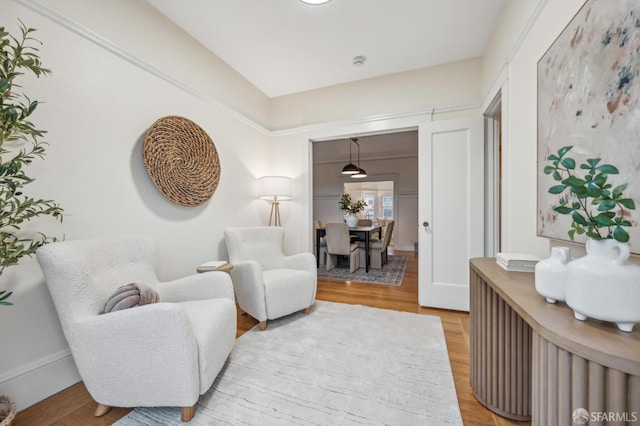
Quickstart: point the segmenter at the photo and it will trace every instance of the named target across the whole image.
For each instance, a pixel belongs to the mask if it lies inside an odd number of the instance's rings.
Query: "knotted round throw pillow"
[[[111,294],[100,313],[101,314],[107,313],[115,311],[157,302],[159,301],[157,292],[153,289],[141,283],[131,283],[119,287]]]

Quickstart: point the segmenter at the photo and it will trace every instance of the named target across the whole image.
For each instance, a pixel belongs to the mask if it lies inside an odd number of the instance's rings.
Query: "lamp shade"
[[[280,200],[287,200],[292,198],[292,179],[284,176],[265,176],[258,179],[258,194],[259,198],[268,200],[276,197]]]

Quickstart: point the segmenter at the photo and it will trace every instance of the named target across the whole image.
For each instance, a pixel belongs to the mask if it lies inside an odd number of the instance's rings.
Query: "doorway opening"
[[[364,210],[358,214],[360,219],[371,220],[374,225],[382,220],[395,219],[394,212],[394,202],[395,198],[394,187],[395,189],[394,180],[373,180],[362,182],[344,182],[343,187],[343,192],[351,195],[353,200],[363,200],[366,204]],[[393,245],[393,240],[394,236],[392,233],[390,245]]]

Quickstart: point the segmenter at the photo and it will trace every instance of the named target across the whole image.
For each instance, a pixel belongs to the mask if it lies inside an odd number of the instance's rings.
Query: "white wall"
[[[365,119],[383,114],[390,115],[436,109],[436,115],[450,109],[454,111],[463,110],[478,106],[481,95],[482,60],[479,58],[375,78],[279,97],[272,99],[271,128],[276,130],[299,127],[312,124],[355,119]]]

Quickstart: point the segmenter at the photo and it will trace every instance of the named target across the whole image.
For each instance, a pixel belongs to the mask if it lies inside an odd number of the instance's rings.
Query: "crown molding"
[[[408,118],[430,116],[433,121],[433,115],[460,112],[479,108],[484,104],[480,101],[445,107],[433,107],[399,113],[382,114],[342,120],[323,122],[291,128],[275,130],[266,127],[249,118],[210,95],[187,84],[177,78],[138,58],[123,48],[52,9],[38,0],[14,0],[15,2],[24,6],[99,46],[118,57],[197,98],[217,107],[230,117],[267,136],[287,136],[320,131],[329,127],[342,126]],[[499,78],[503,69],[520,47],[547,0],[540,0],[534,13],[498,71],[494,80]],[[483,99],[492,94],[488,91]]]

